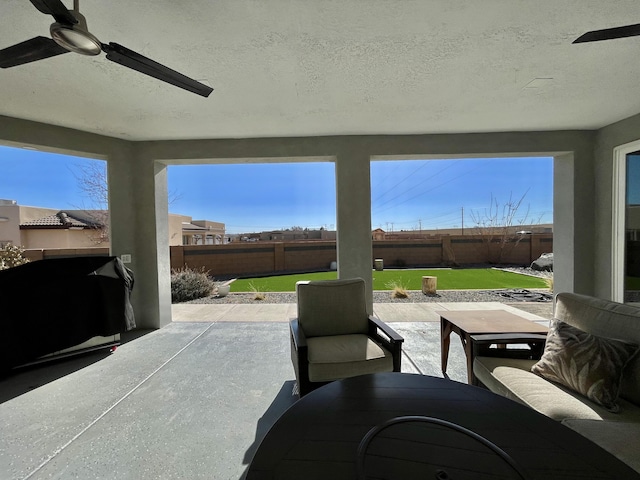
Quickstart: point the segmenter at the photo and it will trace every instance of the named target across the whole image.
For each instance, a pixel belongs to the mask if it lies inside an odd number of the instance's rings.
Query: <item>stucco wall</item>
[[[182,222],[190,222],[191,218],[190,216],[174,214],[170,214],[168,219],[169,239],[169,246],[182,245]]]
[[[595,175],[598,180],[595,186],[594,192],[595,202],[594,228],[595,254],[594,258],[595,270],[599,273],[594,279],[595,295],[604,298],[611,299],[613,295],[613,280],[612,252],[614,245],[613,222],[612,218],[613,204],[613,192],[614,148],[640,140],[640,115],[636,115],[603,128],[597,132],[595,154]]]
[[[105,246],[108,248],[108,241],[105,245],[97,244],[94,238],[97,232],[93,230],[46,229],[21,229],[22,245],[28,249],[43,249],[66,248],[87,248]]]
[[[26,246],[25,241],[18,226],[22,223],[38,219],[57,213],[59,210],[40,207],[33,207],[16,204],[14,205],[0,205],[0,216],[9,219],[6,221],[0,221],[0,242],[10,241],[12,244]]]
[[[0,216],[3,220],[0,223],[0,243],[11,243],[15,245],[21,245],[20,231],[18,227],[20,222],[19,215],[19,207],[16,205],[0,205]]]

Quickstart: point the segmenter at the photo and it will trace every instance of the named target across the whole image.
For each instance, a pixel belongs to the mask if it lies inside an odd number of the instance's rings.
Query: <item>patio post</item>
[[[171,322],[170,269],[168,236],[168,216],[166,166],[130,151],[109,158],[108,174],[109,201],[111,221],[111,250],[113,255],[131,254],[131,261],[127,266],[134,272],[135,284],[131,299],[138,328],[161,328]]]
[[[338,155],[336,161],[336,190],[338,278],[348,278],[359,277],[364,279],[367,287],[367,309],[370,315],[373,311],[372,268],[371,198],[370,185],[370,156],[365,152],[349,150]]]

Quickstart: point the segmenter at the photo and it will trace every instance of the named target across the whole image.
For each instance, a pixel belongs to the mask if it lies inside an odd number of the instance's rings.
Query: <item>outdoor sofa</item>
[[[474,358],[473,371],[480,384],[494,392],[524,404],[551,418],[559,421],[588,438],[640,472],[640,354],[637,349],[640,344],[640,308],[592,297],[570,293],[558,293],[555,299],[554,313],[542,360],[501,357],[478,357]]]

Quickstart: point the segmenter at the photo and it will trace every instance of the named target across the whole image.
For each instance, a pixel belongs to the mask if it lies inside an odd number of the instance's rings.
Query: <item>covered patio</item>
[[[297,398],[293,393],[295,378],[289,357],[288,318],[296,312],[293,304],[238,305],[185,305],[173,306],[173,324],[161,329],[124,335],[125,343],[111,355],[101,352],[23,371],[0,381],[0,421],[3,433],[0,437],[0,470],[7,479],[83,478],[162,479],[194,478],[242,479],[259,443],[270,427]],[[403,372],[443,377],[440,367],[440,325],[437,310],[484,309],[505,309],[545,324],[549,321],[537,315],[503,304],[487,303],[440,303],[395,305],[375,303],[374,311],[404,337]],[[452,339],[448,375],[452,380],[466,382],[466,363],[461,343]]]
[[[288,357],[287,312],[277,311],[278,322],[268,322],[269,308],[243,313],[232,321],[231,311],[217,316],[171,308],[168,232],[167,171],[168,165],[282,162],[332,162],[335,166],[338,277],[362,277],[371,285],[372,257],[370,164],[378,160],[545,156],[554,158],[554,289],[621,301],[624,275],[624,155],[640,150],[639,37],[581,45],[570,43],[584,32],[640,22],[640,7],[635,0],[482,1],[265,1],[137,2],[84,0],[80,7],[93,33],[106,42],[115,41],[212,86],[215,91],[206,99],[100,58],[68,54],[0,71],[0,145],[106,160],[108,166],[111,254],[131,256],[136,283],[132,298],[140,337],[126,343],[113,355],[44,380],[18,375],[3,390],[0,470],[13,479],[68,478],[241,478],[261,436],[290,402],[293,374]],[[394,305],[392,311],[377,310],[370,297],[369,307],[406,337],[404,370],[439,376],[439,325],[432,317],[416,318]],[[6,0],[0,22],[0,49],[46,33],[52,18],[37,11],[28,0]],[[450,376],[464,381],[464,363],[459,344],[452,342]]]
[[[335,163],[338,273],[341,278],[360,276],[371,282],[371,207],[370,162],[382,159],[499,157],[546,156],[554,158],[554,223],[555,289],[620,299],[625,260],[620,252],[624,227],[619,203],[624,184],[624,153],[640,148],[640,102],[637,91],[636,37],[573,46],[571,42],[585,31],[628,24],[640,10],[632,0],[609,3],[589,1],[455,3],[384,1],[363,8],[362,2],[350,1],[321,6],[314,2],[275,1],[259,5],[247,0],[220,4],[199,0],[186,6],[161,5],[149,19],[147,4],[83,2],[80,8],[96,36],[116,40],[215,88],[207,99],[98,57],[63,55],[2,70],[0,144],[106,160],[108,164],[112,255],[130,255],[137,282],[133,300],[140,328],[159,328],[170,324],[167,165],[323,161]],[[25,0],[12,0],[5,9],[0,46],[8,46],[45,32],[50,18]]]

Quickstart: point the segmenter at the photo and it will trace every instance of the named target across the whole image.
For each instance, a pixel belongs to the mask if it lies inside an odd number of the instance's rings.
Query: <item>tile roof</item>
[[[60,211],[56,214],[25,222],[20,225],[20,229],[39,228],[89,228],[104,227],[108,218],[108,212],[104,210],[69,210],[65,211]]]
[[[190,230],[199,231],[204,231],[208,230],[207,228],[187,222],[182,222],[182,227],[183,231],[192,231]]]

